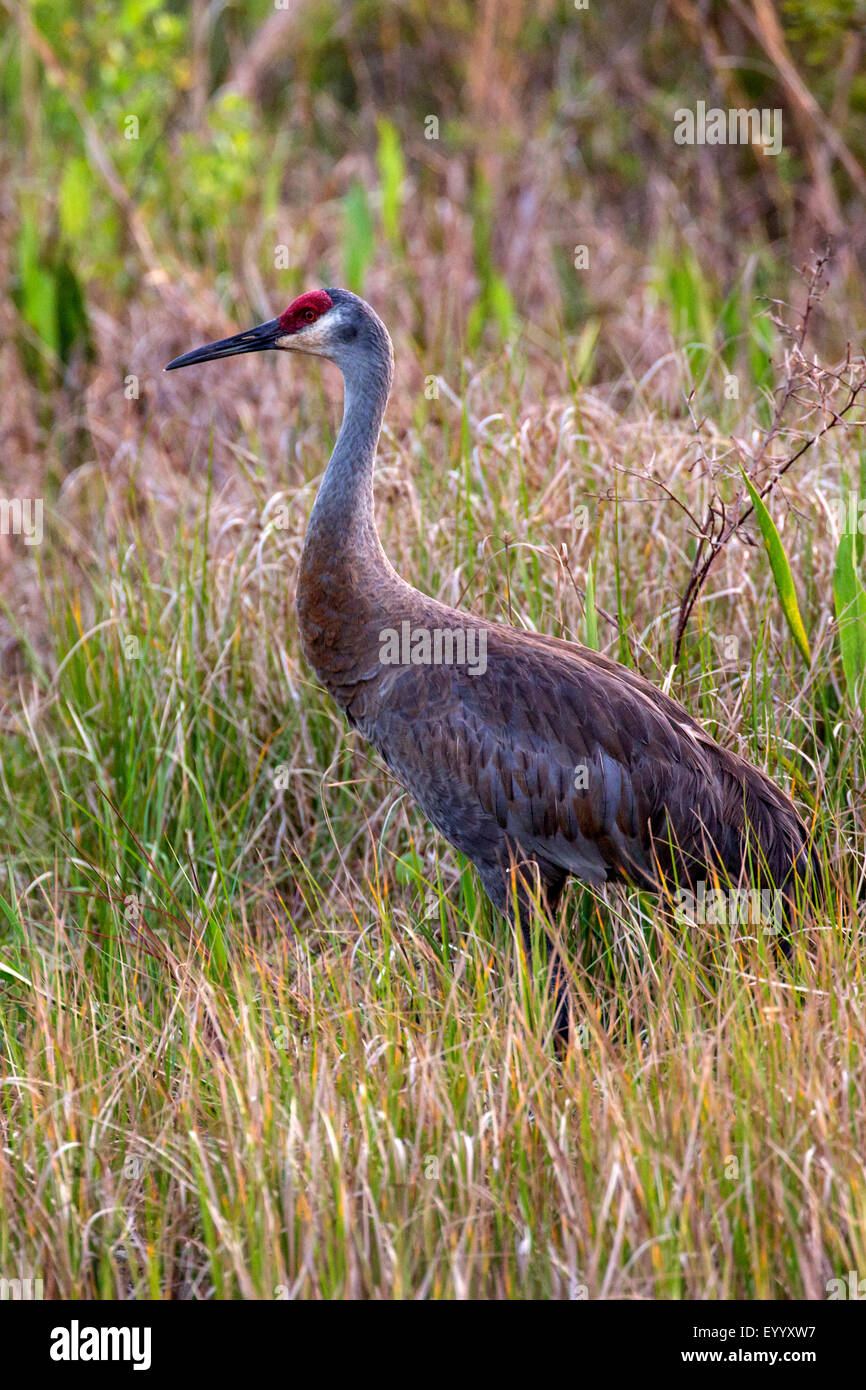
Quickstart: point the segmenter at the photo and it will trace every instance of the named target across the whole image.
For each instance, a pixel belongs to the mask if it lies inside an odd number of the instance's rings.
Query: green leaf
[[[399,135],[392,122],[383,118],[378,121],[379,139],[377,153],[377,161],[382,193],[382,222],[385,235],[391,243],[399,242],[403,187],[406,173]]]
[[[766,506],[745,471],[740,464],[740,469],[752,502],[768,555],[779,598],[790,630],[796,644],[807,663],[811,664],[811,654],[807,636],[800,613],[789,563],[778,532]]]
[[[92,178],[87,161],[80,156],[68,160],[61,180],[59,196],[59,218],[62,231],[70,240],[74,240],[83,234],[90,220]]]
[[[374,229],[366,193],[362,184],[356,180],[350,187],[343,202],[344,266],[345,282],[352,291],[362,294],[367,270],[374,256]]]
[[[34,222],[28,217],[22,221],[18,244],[18,271],[20,288],[17,297],[17,304],[22,318],[35,333],[57,354],[59,348],[58,339],[56,281],[54,276],[42,261]]]
[[[493,272],[488,285],[488,302],[490,311],[495,319],[501,336],[506,339],[513,330],[516,320],[516,313],[513,298],[507,284],[503,278],[497,274]]]
[[[401,884],[417,883],[422,876],[423,866],[421,861],[416,852],[413,850],[405,855],[396,857],[394,861],[394,872],[396,881]]]
[[[601,321],[598,317],[590,317],[585,322],[579,334],[574,348],[572,373],[575,381],[585,385],[589,383],[594,365],[597,345],[600,333]]]
[[[834,576],[834,601],[844,672],[849,695],[852,705],[862,704],[866,709],[866,592],[857,572],[855,561],[855,536],[848,531],[841,536],[837,552]]]

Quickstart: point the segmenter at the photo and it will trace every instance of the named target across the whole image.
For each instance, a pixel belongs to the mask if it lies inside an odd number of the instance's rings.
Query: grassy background
[[[698,543],[685,513],[742,494],[737,459],[757,452],[787,380],[799,383],[763,462],[764,478],[824,423],[821,374],[806,375],[777,319],[795,326],[806,297],[799,267],[831,238],[828,287],[812,316],[806,354],[832,366],[862,344],[866,81],[854,4],[618,5],[616,17],[547,0],[428,4],[168,6],[154,0],[88,6],[9,3],[0,13],[0,207],[1,495],[45,500],[44,543],[0,535],[0,1192],[0,1278],[39,1277],[52,1297],[824,1297],[828,1279],[866,1273],[863,724],[864,653],[839,596],[840,555],[850,557],[856,618],[863,537],[846,535],[839,512],[866,497],[858,411],[804,454],[769,499],[811,647],[808,664],[793,642],[758,526],[723,550],[674,660],[676,616]],[[375,479],[382,542],[415,586],[480,614],[583,641],[593,634],[583,595],[594,579],[600,647],[667,687],[722,741],[762,765],[814,820],[831,892],[826,916],[780,960],[765,937],[738,926],[675,927],[648,897],[571,889],[561,926],[580,1015],[577,1044],[561,1067],[544,1043],[546,997],[465,863],[438,838],[312,681],[299,653],[292,597],[304,526],[341,416],[335,368],[257,356],[163,378],[162,365],[179,352],[273,316],[301,289],[340,283],[366,294],[391,327],[399,362]],[[673,144],[673,110],[696,103],[782,108],[784,152]]]

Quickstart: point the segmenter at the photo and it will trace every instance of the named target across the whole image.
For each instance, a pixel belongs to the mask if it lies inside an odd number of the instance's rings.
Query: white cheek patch
[[[336,325],[334,315],[330,312],[320,320],[303,328],[297,332],[283,336],[275,341],[275,347],[316,353],[326,351],[329,345],[333,345],[333,330]]]

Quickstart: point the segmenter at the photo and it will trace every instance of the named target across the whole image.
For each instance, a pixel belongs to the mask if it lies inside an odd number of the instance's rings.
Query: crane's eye
[[[310,307],[304,311],[303,316],[306,322],[313,322],[316,316],[314,311]]]

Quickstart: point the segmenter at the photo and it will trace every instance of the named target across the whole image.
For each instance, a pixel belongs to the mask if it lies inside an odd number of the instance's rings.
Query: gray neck
[[[337,547],[339,553],[349,546],[353,553],[381,554],[374,518],[372,481],[376,448],[392,381],[393,365],[390,341],[386,339],[380,350],[356,363],[349,358],[341,362],[345,391],[342,424],[310,517],[305,544],[315,546],[322,543]]]

